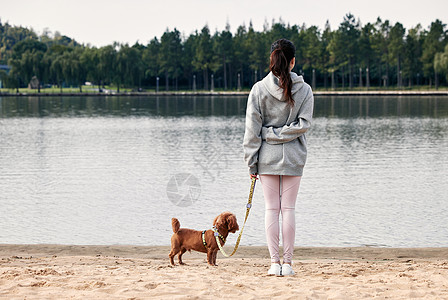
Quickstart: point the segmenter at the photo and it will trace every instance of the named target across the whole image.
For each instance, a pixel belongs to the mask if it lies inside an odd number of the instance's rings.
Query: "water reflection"
[[[13,117],[48,117],[83,116],[149,116],[153,115],[164,116],[179,116],[183,115],[200,116],[243,116],[245,111],[247,96],[182,96],[155,96],[137,97],[133,96],[105,97],[0,97],[0,117],[4,118]],[[383,97],[373,96],[351,97],[339,96],[315,96],[315,117],[366,117],[413,116],[444,117],[448,116],[448,96],[389,96]]]
[[[49,116],[53,117],[74,116],[139,116],[146,115],[177,116],[186,115],[201,116],[218,115],[216,116],[239,115],[245,114],[246,97],[239,97],[231,96],[227,97],[203,96],[165,96],[135,97],[123,97],[118,97],[6,97],[0,98],[2,104],[0,112],[0,117],[45,117]]]
[[[435,97],[431,96],[384,96],[380,97],[376,96],[352,96],[348,97],[338,96],[317,96],[315,103],[315,116],[330,117],[377,117],[400,116],[412,116],[444,117],[448,115],[448,96]]]

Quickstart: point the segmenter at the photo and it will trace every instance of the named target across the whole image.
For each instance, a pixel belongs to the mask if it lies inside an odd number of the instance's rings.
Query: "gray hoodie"
[[[278,86],[279,80],[271,71],[265,78],[254,85],[249,95],[247,104],[245,132],[243,144],[244,150],[244,158],[249,168],[250,174],[264,174],[279,175],[302,176],[307,154],[306,132],[310,128],[313,114],[314,99],[310,86],[304,82],[303,77],[291,72],[291,77],[293,82],[292,91],[292,96],[295,102],[292,108],[283,97],[283,89]]]

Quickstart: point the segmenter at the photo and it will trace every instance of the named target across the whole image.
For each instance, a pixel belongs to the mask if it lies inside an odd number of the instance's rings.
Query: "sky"
[[[255,30],[261,31],[266,23],[270,26],[273,20],[277,21],[281,20],[286,24],[295,25],[317,26],[322,29],[328,19],[332,30],[336,30],[346,14],[351,13],[364,24],[369,22],[374,23],[378,16],[393,23],[399,22],[408,29],[420,23],[426,30],[432,22],[439,18],[443,23],[448,23],[448,0],[372,0],[368,1],[358,0],[317,0],[313,1],[293,0],[164,0],[70,0],[0,0],[0,19],[2,23],[31,28],[40,35],[45,29],[54,34],[57,30],[61,34],[73,38],[80,43],[101,47],[116,42],[133,44],[137,41],[145,45],[155,37],[159,38],[167,29],[172,30],[176,28],[186,36],[208,25],[212,34],[217,30],[222,32],[228,22],[231,31],[235,33],[238,26],[252,23]]]

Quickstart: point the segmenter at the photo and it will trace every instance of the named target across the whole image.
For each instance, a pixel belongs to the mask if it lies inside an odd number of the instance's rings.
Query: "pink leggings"
[[[279,233],[280,229],[279,222],[279,216],[281,211],[282,218],[283,260],[284,263],[291,263],[294,249],[295,233],[295,204],[301,180],[301,176],[266,175],[260,175],[265,201],[265,226],[267,241],[272,263],[280,262],[279,251]]]

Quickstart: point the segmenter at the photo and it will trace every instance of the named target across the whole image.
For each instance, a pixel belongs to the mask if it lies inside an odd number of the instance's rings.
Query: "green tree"
[[[353,75],[354,67],[357,61],[359,44],[360,28],[359,22],[355,20],[355,17],[351,14],[347,14],[336,32],[334,33],[333,38],[329,45],[329,49],[331,54],[331,59],[336,70],[341,69],[342,71],[342,76],[343,88],[345,80],[344,80],[346,71],[348,70],[349,80],[349,88],[353,88]]]
[[[142,80],[144,76],[144,64],[142,58],[142,49],[140,44],[136,43],[131,47],[126,47],[127,69],[127,82],[130,86],[139,90],[141,87]],[[178,73],[175,73],[176,79],[176,85],[177,83],[177,76],[179,76],[180,72],[179,70]],[[178,60],[182,54],[179,54]]]
[[[445,75],[446,77],[447,82],[448,80],[448,43],[445,47],[444,52],[442,52],[436,53],[434,63],[434,68],[436,72],[439,72]]]
[[[9,61],[9,63],[12,67],[12,72],[19,80],[23,80],[24,84],[27,84],[34,75],[41,81],[44,73],[44,64],[42,63],[44,54],[47,50],[47,46],[40,42],[33,39],[26,39],[16,44],[13,48],[12,57]],[[40,93],[40,83],[38,90]]]
[[[250,24],[247,34],[246,42],[244,48],[248,51],[249,55],[249,68],[251,72],[251,78],[253,78],[253,83],[257,82],[263,72],[268,70],[269,64],[269,56],[267,52],[269,48],[269,44],[266,40],[265,34],[260,32],[256,32],[253,28],[252,24]]]
[[[360,57],[359,61],[361,70],[366,72],[366,85],[369,84],[370,86],[370,74],[372,69],[372,65],[376,58],[376,54],[373,45],[374,43],[375,27],[372,23],[368,23],[361,28],[361,32],[359,40],[359,57]],[[367,69],[369,73],[367,75]]]
[[[274,19],[272,22],[271,28],[267,31],[265,32],[267,36],[269,46],[273,42],[277,40],[282,38],[291,39],[291,28],[288,26],[280,19],[277,23]],[[265,30],[268,29],[266,25]],[[250,24],[250,27],[252,27],[252,24]]]
[[[13,47],[20,42],[26,39],[31,39],[37,41],[38,37],[34,31],[20,26],[12,26],[8,23],[2,24],[0,19],[0,64],[7,64],[12,57]]]
[[[159,58],[160,72],[165,75],[165,88],[168,92],[169,88],[169,77],[174,79],[175,88],[177,89],[178,85],[178,79],[181,73],[181,63],[182,49],[180,32],[176,28],[172,31],[166,30],[162,36],[160,45]]]
[[[201,32],[198,37],[196,51],[195,55],[193,59],[193,66],[197,69],[203,71],[204,85],[204,89],[207,90],[209,89],[209,70],[211,69],[214,55],[212,51],[212,42],[209,29],[207,25],[202,28]]]
[[[83,53],[83,49],[79,47],[75,48],[67,47],[67,51],[66,51],[61,55],[57,56],[56,61],[55,70],[57,77],[59,72],[62,72],[62,79],[63,80],[59,79],[59,85],[62,86],[62,82],[65,82],[66,84],[71,86],[74,85],[79,87],[80,92],[82,92],[82,86],[85,82],[86,78],[86,72],[84,67],[81,62],[81,58]]]
[[[321,34],[319,29],[315,25],[305,29],[301,31],[302,37],[302,41],[304,45],[303,50],[303,69],[310,72],[318,66],[320,58],[322,54],[320,50],[321,40]]]
[[[133,46],[131,47],[127,44],[121,45],[117,55],[117,67],[116,74],[117,92],[119,92],[119,88],[121,84],[126,85],[130,87],[140,87],[141,81],[143,77],[144,67],[141,52],[137,46]]]
[[[8,79],[8,75],[6,71],[5,70],[1,70],[0,68],[0,83],[4,84]],[[4,87],[2,86],[0,85],[0,87]]]
[[[397,22],[391,29],[389,37],[389,62],[397,65],[397,86],[400,87],[402,86],[401,73],[401,62],[405,48],[404,38],[405,30],[402,24]]]
[[[403,76],[408,79],[408,86],[411,87],[413,79],[418,78],[420,74],[419,73],[422,68],[422,65],[420,59],[422,53],[421,32],[421,27],[419,23],[416,27],[409,29],[408,33],[405,39],[405,44],[403,56]]]
[[[436,21],[431,23],[429,32],[425,35],[422,47],[422,55],[421,59],[423,66],[423,72],[425,77],[429,78],[429,85],[432,85],[432,78],[435,78],[436,73],[434,71],[434,62],[435,54],[443,51],[445,45],[447,40],[447,31],[445,30],[446,24],[443,24],[438,18]]]
[[[375,31],[373,38],[372,48],[374,49],[375,56],[377,60],[378,78],[384,87],[389,85],[389,42],[389,38],[391,27],[389,21],[387,20],[383,22],[380,18],[377,18],[375,25],[376,30]]]
[[[71,53],[70,51],[70,60],[69,58],[70,63],[71,77],[72,81],[77,85],[78,85],[80,93],[82,93],[82,85],[85,83],[86,79],[86,70],[85,66],[81,63],[81,58],[83,54],[84,50],[84,49],[80,47],[76,47]]]
[[[100,92],[101,88],[101,74],[98,67],[99,63],[99,53],[98,48],[94,47],[90,48],[86,48],[82,53],[80,59],[81,64],[83,65],[86,76],[86,80],[93,83],[98,85],[98,89]]]
[[[27,84],[34,75],[43,83],[57,84],[60,88],[64,85],[78,85],[81,92],[83,83],[87,80],[100,87],[111,83],[116,85],[118,91],[124,86],[133,88],[152,85],[156,76],[165,76],[166,89],[180,85],[192,87],[192,77],[197,76],[197,83],[209,90],[210,71],[214,74],[217,85],[225,89],[237,87],[238,77],[243,87],[250,85],[269,71],[270,44],[281,37],[292,40],[296,46],[296,66],[294,71],[305,76],[308,82],[314,69],[318,80],[326,87],[329,73],[336,74],[343,87],[353,87],[359,70],[360,78],[365,78],[362,71],[368,68],[372,85],[401,85],[404,78],[409,86],[423,78],[425,83],[438,85],[437,73],[444,73],[444,48],[448,41],[446,26],[439,20],[433,21],[426,31],[419,25],[406,31],[400,23],[391,24],[378,18],[376,22],[363,25],[351,14],[347,14],[336,30],[331,30],[328,22],[322,30],[315,26],[285,24],[281,19],[270,24],[265,21],[262,31],[256,31],[252,24],[239,26],[233,35],[228,24],[224,31],[217,31],[211,36],[207,26],[184,38],[177,29],[165,31],[160,39],[155,37],[145,46],[137,43],[132,46],[115,43],[99,48],[81,45],[74,40],[57,32],[53,33],[46,29],[39,37],[30,29],[0,23],[0,64],[9,64],[12,68],[6,81],[7,86],[18,88]],[[444,76],[440,83],[446,84]]]
[[[197,31],[193,32],[195,33],[190,34],[184,42],[183,47],[183,52],[184,54],[181,60],[181,62],[184,78],[186,78],[188,82],[188,86],[193,88],[193,76],[196,76],[195,72],[199,70],[194,66],[193,61],[194,56],[195,58],[197,45],[198,45],[199,35]]]
[[[57,85],[62,90],[62,85],[65,80],[67,64],[66,60],[67,58],[64,54],[71,50],[67,46],[54,44],[48,49],[43,58],[43,63],[47,66],[45,69],[45,74],[44,76],[46,81],[50,82]]]
[[[64,80],[64,75],[66,75],[65,68],[65,64],[64,60],[63,55],[58,55],[60,56],[55,57],[51,64],[50,71],[52,76],[56,81],[57,85],[60,87],[61,93],[62,91],[63,84]]]
[[[232,35],[229,24],[227,24],[225,30],[220,33],[215,35],[214,39],[214,52],[216,55],[216,63],[221,62],[221,66],[223,71],[223,77],[224,89],[227,90],[228,88],[228,65],[231,63],[232,59],[233,46]]]
[[[159,75],[160,70],[159,59],[160,43],[157,38],[153,38],[149,43],[145,49],[143,49],[142,60],[143,60],[144,74],[145,78],[149,80],[151,77],[155,77]]]
[[[344,20],[341,24],[339,28],[340,32],[341,32],[342,44],[346,46],[346,57],[348,65],[349,77],[349,87],[353,89],[353,75],[354,67],[357,61],[358,57],[358,53],[360,30],[360,25],[358,20],[357,22],[352,14],[348,14],[344,18]]]
[[[101,77],[103,81],[102,83],[103,85],[112,83],[114,78],[118,75],[116,73],[117,51],[113,45],[108,45],[98,49],[98,61],[97,70]]]
[[[327,82],[328,78],[328,74],[330,71],[330,53],[328,49],[330,42],[332,38],[332,33],[328,19],[325,25],[324,30],[321,36],[321,41],[318,48],[319,56],[317,62],[317,66],[322,73],[323,74],[324,82],[324,86],[326,90],[328,86]]]
[[[249,60],[249,52],[246,47],[248,46],[246,42],[247,38],[247,31],[246,27],[241,25],[237,29],[236,33],[233,40],[234,49],[232,66],[235,66],[233,76],[235,78],[235,82],[237,82],[238,75],[239,73],[240,81],[241,85],[244,86],[244,80],[245,78],[244,73],[245,69],[249,69],[247,65]]]

